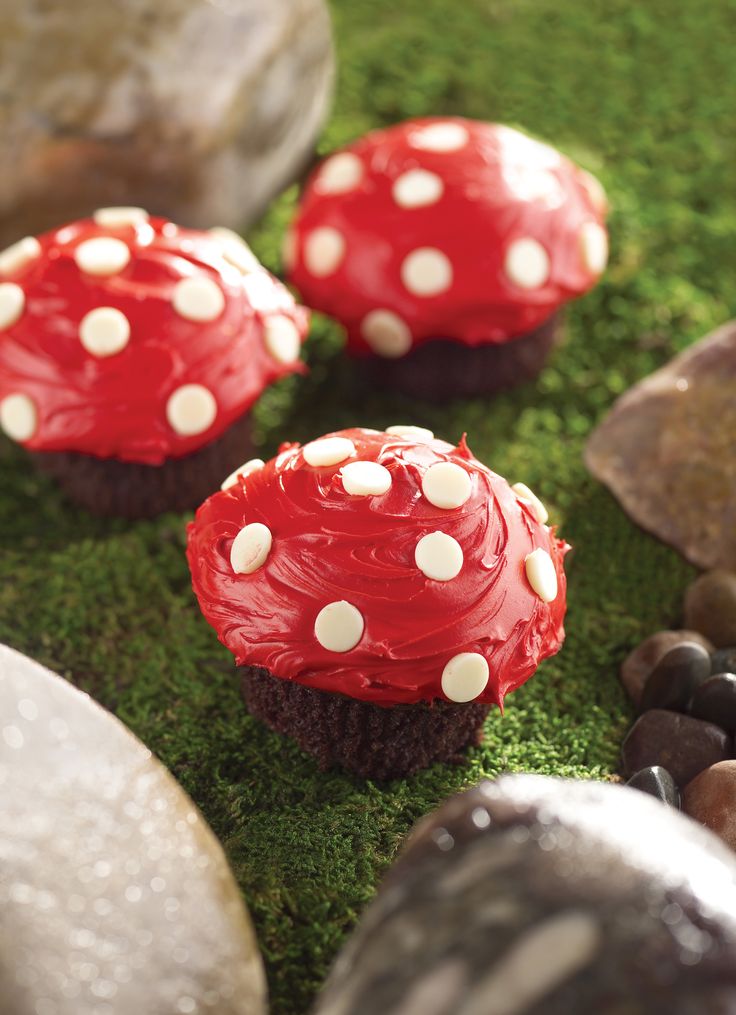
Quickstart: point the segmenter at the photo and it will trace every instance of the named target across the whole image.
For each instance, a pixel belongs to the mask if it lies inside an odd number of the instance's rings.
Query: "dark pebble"
[[[676,784],[670,773],[661,766],[650,766],[635,773],[628,782],[629,786],[654,797],[676,809],[680,808],[680,794]]]
[[[645,683],[640,701],[640,711],[657,708],[681,712],[686,712],[690,701],[697,687],[711,675],[711,656],[702,645],[687,641],[671,649],[663,656],[654,668]]]
[[[710,642],[695,631],[685,630],[663,630],[650,635],[629,654],[621,665],[620,675],[622,683],[634,704],[638,706],[645,683],[654,668],[664,655],[677,645],[687,642],[695,642],[704,646],[711,653],[715,647]]]
[[[736,676],[732,673],[720,673],[709,678],[696,689],[691,703],[690,712],[694,717],[716,724],[731,733],[736,732]]]
[[[713,570],[702,575],[689,586],[685,595],[684,608],[686,626],[695,629],[707,637],[718,648],[736,644],[736,574],[723,570]]]
[[[682,788],[703,770],[714,764],[732,758],[732,738],[720,727],[693,717],[659,709],[652,709],[641,715],[628,733],[622,748],[624,775],[629,778],[642,769],[658,765],[669,771],[678,787]]]
[[[711,670],[712,674],[731,673],[736,673],[736,647],[728,647],[713,651],[711,654]]]

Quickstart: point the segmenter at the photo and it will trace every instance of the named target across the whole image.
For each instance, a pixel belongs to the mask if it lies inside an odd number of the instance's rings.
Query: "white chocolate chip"
[[[308,234],[304,242],[304,260],[306,268],[316,277],[326,277],[337,271],[345,255],[346,245],[343,235],[335,229],[330,227],[322,227],[314,230]]]
[[[121,351],[127,345],[130,335],[130,325],[128,319],[120,310],[110,307],[99,307],[87,313],[80,323],[79,334],[80,340],[83,346],[91,355],[101,358],[111,356]]]
[[[29,396],[19,393],[15,393],[4,398],[0,404],[0,427],[11,440],[20,442],[30,440],[36,432],[38,425],[38,415],[35,403]]]
[[[363,176],[363,164],[358,156],[349,152],[336,153],[323,163],[315,180],[314,189],[321,194],[340,194],[345,193],[357,187]]]
[[[530,585],[539,598],[546,603],[551,603],[557,598],[558,590],[557,575],[554,564],[548,552],[541,548],[537,548],[525,558],[525,571]]]
[[[37,239],[33,237],[25,237],[0,253],[0,274],[13,274],[41,256],[41,247]]]
[[[422,150],[447,153],[459,150],[467,144],[469,137],[467,129],[461,124],[453,122],[440,122],[421,127],[411,133],[409,141],[412,147]]]
[[[583,261],[586,267],[592,274],[599,275],[604,271],[608,260],[608,237],[605,229],[597,223],[587,222],[581,227],[580,239]]]
[[[182,317],[189,320],[199,322],[209,322],[218,318],[223,312],[225,305],[225,296],[219,285],[214,280],[204,275],[185,278],[179,281],[174,288],[172,299],[173,308]]]
[[[445,291],[452,285],[453,277],[453,271],[451,263],[447,256],[438,249],[430,247],[417,248],[407,256],[402,263],[400,271],[402,282],[408,291],[417,296],[435,296]]]
[[[261,270],[262,266],[246,242],[234,231],[225,227],[214,227],[209,230],[209,234],[216,242],[224,258],[232,265],[244,274],[254,271]]]
[[[444,582],[454,579],[461,571],[464,558],[461,546],[453,537],[441,531],[437,531],[426,535],[419,540],[415,548],[415,562],[418,569],[429,579]]]
[[[147,211],[139,207],[129,206],[100,208],[94,212],[93,217],[96,224],[105,228],[115,228],[139,225],[149,221],[149,215]]]
[[[548,511],[542,502],[533,492],[529,487],[522,483],[516,483],[511,488],[518,497],[520,499],[528,504],[537,520],[540,524],[546,524],[549,517]]]
[[[252,573],[262,566],[267,558],[272,545],[272,534],[269,528],[262,523],[254,522],[246,525],[239,531],[234,540],[231,548],[230,559],[231,567],[236,574],[248,574]]]
[[[381,495],[386,493],[391,486],[392,478],[388,469],[379,463],[368,461],[357,461],[345,465],[341,470],[341,477],[345,491],[351,495],[360,496]]]
[[[448,699],[454,702],[463,703],[475,700],[486,688],[489,677],[489,667],[487,661],[481,654],[474,652],[465,652],[458,654],[451,658],[444,668],[441,680],[442,691]]]
[[[436,203],[442,196],[444,189],[443,181],[437,174],[421,169],[415,169],[404,173],[395,180],[392,189],[393,198],[398,205],[403,208],[408,208],[422,207]]]
[[[355,447],[352,441],[343,437],[336,436],[319,439],[304,446],[303,451],[303,457],[307,464],[314,467],[324,467],[338,464],[355,454]]]
[[[384,309],[377,309],[370,312],[364,317],[360,327],[362,336],[375,353],[386,358],[397,358],[402,356],[410,350],[412,345],[412,335],[410,329],[403,319],[391,311]]]
[[[232,472],[221,485],[221,490],[224,491],[234,486],[238,482],[239,478],[244,477],[264,467],[264,461],[259,458],[255,458],[248,461]]]
[[[387,427],[385,432],[393,436],[399,436],[420,441],[429,441],[434,439],[434,433],[428,429],[412,425],[395,425]]]
[[[168,400],[166,408],[167,420],[174,431],[181,436],[190,436],[205,432],[215,421],[217,414],[217,403],[211,391],[200,384],[186,384],[175,390]]]
[[[471,495],[471,478],[469,473],[459,465],[451,462],[441,462],[433,465],[426,471],[422,479],[422,491],[425,497],[432,505],[444,509],[454,509],[463,505]]]
[[[21,316],[25,307],[25,295],[23,290],[17,285],[13,283],[0,283],[0,329],[6,329],[16,323]]]
[[[271,355],[281,364],[287,364],[292,363],[298,359],[301,342],[299,330],[294,322],[285,315],[277,314],[267,318],[264,327],[265,344]]]
[[[327,650],[332,652],[341,653],[349,651],[357,645],[363,635],[364,627],[364,621],[360,612],[351,604],[343,600],[330,603],[319,612],[315,621],[314,630],[315,636],[320,645]]]
[[[87,274],[99,276],[109,276],[118,273],[124,269],[130,261],[131,253],[127,244],[118,238],[110,237],[97,237],[82,242],[76,249],[74,255],[75,261],[80,270]]]
[[[608,199],[604,187],[594,175],[584,170],[580,170],[580,180],[588,195],[595,210],[604,217],[608,210]]]
[[[507,250],[504,263],[504,270],[510,281],[517,286],[524,289],[535,289],[541,287],[548,281],[550,273],[550,258],[545,248],[537,241],[531,238],[523,238],[513,241]]]

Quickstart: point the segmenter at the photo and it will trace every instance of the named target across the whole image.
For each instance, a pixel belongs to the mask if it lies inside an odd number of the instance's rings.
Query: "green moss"
[[[580,458],[585,436],[615,395],[730,314],[736,265],[736,196],[733,191],[735,70],[731,42],[733,8],[727,0],[701,5],[655,0],[641,6],[626,0],[336,0],[333,7],[341,62],[335,110],[320,145],[324,151],[376,125],[419,113],[459,113],[516,123],[556,144],[600,175],[612,199],[613,264],[602,286],[569,310],[568,340],[538,383],[490,402],[470,402],[443,409],[353,390],[339,356],[338,329],[317,320],[309,380],[285,382],[262,399],[257,434],[267,455],[284,439],[310,437],[345,424],[414,421],[453,439],[466,429],[475,454],[512,479],[522,479],[541,492],[576,551],[570,560],[569,642],[508,704],[506,717],[490,720],[488,741],[463,768],[437,767],[412,780],[381,788],[337,774],[321,775],[299,751],[268,733],[244,714],[229,658],[198,613],[189,589],[180,516],[144,524],[97,522],[64,503],[50,483],[30,473],[20,452],[0,443],[0,639],[34,656],[98,696],[161,756],[197,801],[223,842],[253,912],[267,963],[275,1015],[304,1013],[339,945],[413,821],[454,790],[507,768],[604,779],[615,772],[620,738],[631,716],[615,675],[622,656],[643,635],[676,621],[690,570],[677,556],[632,526],[607,494],[587,477]],[[295,199],[292,191],[278,202],[252,237],[259,252],[276,268],[280,237]]]

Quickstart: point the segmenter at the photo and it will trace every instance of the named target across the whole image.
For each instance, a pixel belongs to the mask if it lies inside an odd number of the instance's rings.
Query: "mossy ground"
[[[453,440],[466,430],[475,454],[499,472],[536,488],[576,551],[569,561],[568,642],[509,703],[505,719],[491,718],[486,745],[461,768],[437,767],[409,781],[381,787],[317,771],[311,761],[244,715],[230,657],[201,618],[192,597],[184,555],[184,518],[172,515],[143,525],[95,520],[67,504],[9,443],[0,443],[0,639],[34,656],[97,696],[154,749],[190,792],[222,840],[257,924],[276,1015],[304,1013],[331,960],[413,821],[453,791],[506,769],[603,779],[615,772],[620,741],[631,715],[615,674],[625,652],[648,632],[676,621],[690,570],[676,555],[631,525],[608,494],[587,476],[580,459],[585,436],[619,392],[734,312],[736,217],[734,131],[736,64],[733,58],[734,5],[728,0],[696,5],[675,0],[401,0],[336,0],[333,6],[340,66],[335,109],[320,146],[325,151],[374,126],[417,114],[458,113],[517,124],[549,140],[600,176],[612,200],[612,264],[603,284],[569,310],[566,343],[537,383],[497,399],[438,408],[355,389],[340,358],[338,330],[323,320],[315,322],[309,380],[284,383],[265,397],[258,411],[258,436],[267,457],[282,439],[305,439],[344,425],[416,421]],[[285,195],[251,237],[258,251],[273,268],[294,192]]]

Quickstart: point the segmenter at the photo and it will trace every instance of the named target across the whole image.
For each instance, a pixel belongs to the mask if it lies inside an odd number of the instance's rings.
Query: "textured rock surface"
[[[293,180],[306,163],[328,102],[332,76],[332,49],[328,14],[323,0],[128,0],[123,4],[96,3],[92,0],[22,4],[3,0],[0,46],[0,124],[4,141],[0,155],[0,245],[84,215],[100,205],[137,204],[187,225],[243,227],[262,211],[271,197]]]
[[[732,740],[724,730],[714,724],[666,710],[651,709],[640,716],[629,732],[622,746],[622,757],[625,776],[630,777],[640,769],[652,766],[661,766],[668,770],[679,787],[683,787],[701,771],[714,764],[733,757]]]
[[[736,850],[736,761],[726,761],[715,765],[701,773],[685,788],[682,801],[684,810],[697,821],[708,827],[717,834],[732,848]]]
[[[697,566],[736,568],[736,381],[736,322],[731,322],[709,335],[622,396],[588,441],[585,454],[586,464],[595,477],[608,486],[634,521],[677,549]]]
[[[629,654],[621,666],[620,675],[622,683],[635,705],[639,705],[644,685],[652,671],[665,654],[684,641],[700,644],[708,651],[712,651],[712,644],[696,632],[688,630],[658,631],[646,639]]]
[[[0,644],[0,990],[2,1015],[179,1015],[216,1012],[220,1015],[257,1015],[265,1011],[265,979],[252,927],[219,845],[190,800],[152,754],[115,719],[59,677]]]
[[[687,589],[684,601],[685,623],[700,632],[719,648],[727,647],[736,644],[736,573],[717,569],[698,577]],[[736,460],[736,446],[731,452]]]
[[[527,775],[505,777],[454,798],[419,825],[335,966],[316,1009],[318,1015],[554,1015],[622,1015],[725,1015],[736,1009],[736,859],[712,834],[642,793],[615,785],[566,782]]]

